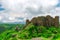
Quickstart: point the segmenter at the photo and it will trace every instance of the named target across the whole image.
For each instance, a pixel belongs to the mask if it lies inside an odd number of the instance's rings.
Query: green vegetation
[[[13,29],[14,30],[16,26],[19,26],[20,29],[22,29],[24,25],[25,24],[0,24],[0,33],[4,32],[4,31]]]
[[[23,26],[25,25],[21,24],[2,24],[4,25],[1,24],[0,26],[5,28],[5,29],[0,35],[0,40],[31,40],[33,38],[40,38],[44,40],[60,40],[60,28],[55,28],[57,27],[52,26],[48,28],[44,26],[36,26],[31,23],[32,24],[27,25],[23,30]],[[21,29],[18,31],[16,31],[15,28],[17,26]]]

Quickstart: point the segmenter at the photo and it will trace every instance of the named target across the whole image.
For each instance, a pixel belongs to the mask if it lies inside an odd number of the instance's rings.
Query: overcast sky
[[[30,19],[35,16],[44,16],[49,15],[53,16],[53,17],[57,15],[60,16],[60,0],[0,0],[0,22],[6,22],[4,23],[9,22],[25,22],[26,19]]]

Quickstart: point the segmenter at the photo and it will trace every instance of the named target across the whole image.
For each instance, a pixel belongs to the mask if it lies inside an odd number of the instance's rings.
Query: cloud
[[[2,0],[1,2],[2,2],[2,6],[5,10],[0,12],[0,16],[1,16],[1,18],[0,18],[1,20],[6,20],[4,22],[14,22],[19,20],[21,21],[21,18],[23,18],[22,20],[24,20],[25,21],[28,18],[28,19],[31,19],[32,17],[34,17],[34,16],[41,16],[41,15],[52,15],[52,16],[55,16],[56,14],[59,14],[60,12],[57,12],[57,11],[60,11],[60,10],[58,10],[59,8],[57,9],[56,5],[58,4],[58,0]],[[20,19],[17,19],[17,18],[20,18]],[[54,14],[54,15],[51,14]],[[54,13],[55,13],[55,14]],[[2,17],[3,17],[3,18]]]

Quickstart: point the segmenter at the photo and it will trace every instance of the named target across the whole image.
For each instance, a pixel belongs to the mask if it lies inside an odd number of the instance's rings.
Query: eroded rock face
[[[26,19],[26,24],[32,23],[37,26],[45,26],[49,27],[52,26],[59,27],[59,16],[55,16],[55,18],[52,17],[48,15],[46,17],[42,16],[32,18],[32,20],[31,21],[27,20]]]

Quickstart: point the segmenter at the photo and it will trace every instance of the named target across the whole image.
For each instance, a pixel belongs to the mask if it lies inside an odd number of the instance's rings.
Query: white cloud
[[[2,4],[3,6],[6,10],[2,12],[1,12],[1,15],[3,15],[4,18],[7,18],[9,22],[12,22],[14,20],[14,23],[15,21],[19,21],[17,19],[15,19],[16,17],[25,18],[23,19],[25,21],[27,18],[31,19],[33,17],[39,15],[40,17],[41,15],[48,15],[49,14],[49,15],[55,16],[57,12],[56,11],[58,11],[58,9],[56,9],[56,7],[55,7],[58,4],[58,0],[2,0]],[[54,15],[52,15],[53,13]],[[6,20],[4,22],[6,22]],[[58,14],[60,13],[60,12]],[[51,11],[52,10],[52,11]],[[59,10],[60,11],[60,10]],[[55,13],[55,14],[54,13]]]
[[[9,17],[9,20],[15,20],[15,18],[13,17]]]
[[[0,21],[2,19],[1,15],[0,17]]]

